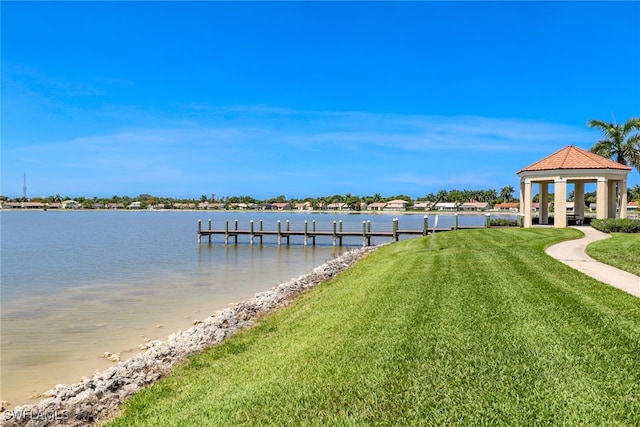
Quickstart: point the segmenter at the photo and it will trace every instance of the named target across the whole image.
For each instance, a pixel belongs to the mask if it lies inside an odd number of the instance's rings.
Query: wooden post
[[[229,240],[229,222],[230,221],[226,220],[225,225],[225,244],[227,244],[228,246]]]
[[[362,221],[362,243],[363,247],[366,246],[366,239],[367,235],[366,228],[366,221]]]
[[[488,228],[492,227],[491,226],[491,215],[490,213],[486,213],[485,222],[485,226]]]
[[[367,242],[368,246],[371,246],[371,222],[369,219],[367,222],[367,233],[368,231]]]
[[[201,242],[201,220],[198,220],[198,244],[202,243]]]
[[[259,221],[260,233],[260,243],[262,246],[263,242],[263,233],[262,235],[263,227],[263,221],[261,220]]]
[[[343,223],[341,219],[339,222],[339,245],[342,246],[342,241]]]
[[[423,221],[423,236],[426,236],[428,233],[428,215],[425,215]]]
[[[396,242],[398,241],[398,220],[399,219],[395,218],[393,220],[393,241]]]
[[[287,241],[287,245],[291,244],[290,243],[290,236],[288,232],[290,231],[290,224],[289,220],[286,220],[286,225],[287,237],[286,235]]]
[[[312,222],[312,232],[313,230],[312,243],[314,247],[316,243],[316,234],[315,236],[316,228],[316,222],[314,219]]]
[[[458,213],[454,213],[454,230],[457,230],[458,226]]]
[[[235,231],[238,231],[238,221],[237,219],[233,222],[235,222]],[[234,237],[235,237],[235,244],[239,243],[238,242],[238,234],[236,233]]]
[[[252,219],[250,222],[250,245],[253,245],[254,243],[253,238],[254,240],[254,222]]]
[[[334,219],[333,224],[333,244],[334,248],[336,245],[336,241],[337,235],[336,231],[337,225],[336,221]]]
[[[307,246],[308,242],[307,243],[308,233],[308,222],[306,219],[304,222],[304,246]]]
[[[208,221],[208,230],[211,231],[212,229],[212,221],[210,218]],[[212,233],[209,233],[208,238],[208,243],[211,244]]]
[[[279,219],[277,222],[277,229],[278,227],[277,234],[277,241],[278,245],[281,245],[281,222]]]

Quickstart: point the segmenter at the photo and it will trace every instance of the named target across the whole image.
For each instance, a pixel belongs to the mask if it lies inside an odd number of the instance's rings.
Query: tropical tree
[[[616,161],[621,164],[635,167],[640,173],[640,117],[630,118],[625,124],[614,123],[610,123],[599,120],[592,120],[587,123],[590,128],[597,128],[601,130],[604,138],[596,143],[591,149],[591,152]]]
[[[500,198],[506,203],[510,202],[513,197],[513,194],[515,190],[513,186],[506,186],[501,189],[500,194]]]

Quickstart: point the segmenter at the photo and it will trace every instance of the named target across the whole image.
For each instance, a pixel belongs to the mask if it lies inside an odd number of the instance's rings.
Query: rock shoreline
[[[280,307],[286,306],[302,293],[328,280],[347,268],[378,247],[365,247],[352,250],[315,268],[311,272],[285,282],[265,292],[258,293],[248,301],[243,301],[217,312],[186,330],[180,330],[170,335],[166,341],[155,340],[144,344],[147,350],[127,360],[119,362],[91,377],[70,385],[60,384],[43,394],[44,399],[37,404],[18,406],[12,410],[0,413],[0,426],[13,427],[87,426],[106,419],[115,414],[125,400],[144,387],[160,379],[191,354],[219,344],[237,331],[252,325],[262,316]]]

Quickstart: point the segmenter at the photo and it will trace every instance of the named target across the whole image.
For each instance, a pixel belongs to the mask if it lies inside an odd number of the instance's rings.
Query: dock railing
[[[314,220],[310,223],[306,220],[302,223],[292,224],[290,220],[283,222],[278,219],[275,229],[265,229],[263,220],[259,220],[257,225],[252,219],[248,228],[241,229],[237,218],[230,224],[230,220],[225,220],[224,228],[216,229],[212,228],[212,220],[209,218],[207,228],[203,229],[201,220],[198,220],[198,243],[202,243],[202,237],[208,238],[208,242],[212,243],[212,236],[219,235],[224,236],[224,243],[229,245],[231,238],[236,245],[240,236],[248,236],[252,246],[257,238],[260,244],[264,243],[263,236],[275,236],[278,245],[285,243],[289,246],[292,237],[302,237],[304,247],[310,243],[315,246],[318,237],[331,238],[333,246],[342,246],[344,238],[361,238],[363,246],[370,246],[373,237],[380,237],[389,238],[396,243],[402,235],[417,236],[426,236],[432,233],[451,230],[474,228],[484,228],[480,226],[459,226],[457,215],[454,215],[454,223],[452,227],[429,229],[429,218],[426,214],[423,218],[422,229],[399,229],[399,219],[394,217],[390,224],[377,223],[373,228],[371,221],[364,221],[360,224],[354,222],[344,223],[342,220],[319,224]],[[490,217],[487,213],[484,227],[490,227]]]

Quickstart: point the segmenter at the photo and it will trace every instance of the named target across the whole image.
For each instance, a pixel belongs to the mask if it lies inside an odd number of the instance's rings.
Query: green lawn
[[[612,237],[608,239],[595,242],[588,245],[586,251],[588,255],[600,261],[614,266],[618,268],[640,276],[640,234],[636,233],[611,233]]]
[[[430,237],[418,238],[383,247],[337,277],[220,346],[194,357],[166,378],[128,400],[122,415],[109,426],[332,425],[512,425],[640,425],[640,299],[589,278],[543,254],[546,245],[581,235],[577,230],[528,228],[455,231],[437,234],[432,252],[429,248]]]

